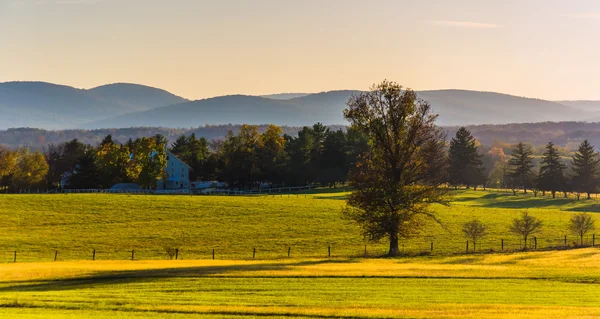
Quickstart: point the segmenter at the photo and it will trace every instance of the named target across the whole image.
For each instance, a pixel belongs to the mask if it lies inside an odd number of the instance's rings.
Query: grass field
[[[444,257],[419,257],[400,259],[318,259],[263,261],[137,261],[124,263],[115,261],[4,264],[0,268],[0,317],[23,318],[64,318],[83,317],[106,318],[228,318],[242,317],[271,318],[323,318],[327,317],[380,318],[590,318],[600,316],[600,249],[588,248],[579,250]]]
[[[0,318],[304,318],[600,318],[600,251],[596,248],[518,253],[455,255],[464,251],[464,239],[460,233],[461,224],[475,216],[490,226],[490,235],[481,244],[482,249],[500,250],[500,240],[505,239],[507,248],[518,248],[518,240],[506,231],[511,220],[525,210],[545,221],[544,230],[538,235],[540,247],[562,243],[569,217],[577,211],[600,212],[599,202],[591,200],[537,198],[479,191],[457,191],[451,205],[434,208],[446,228],[431,223],[421,236],[402,242],[407,253],[416,254],[430,250],[430,242],[434,242],[434,254],[400,259],[361,258],[365,245],[356,226],[339,218],[346,193],[331,191],[302,195],[238,197],[203,196],[53,195],[0,195],[0,284]],[[182,260],[167,260],[162,246],[180,247]],[[384,254],[387,243],[368,243],[368,251],[371,256]],[[14,249],[18,252],[18,263],[12,263]],[[332,247],[332,258],[326,258],[328,245]],[[253,247],[257,249],[257,260],[251,260]],[[91,261],[92,248],[97,250],[96,261]],[[132,248],[136,250],[135,261],[130,261]],[[210,259],[213,247],[216,251],[216,260]],[[59,253],[57,262],[52,262],[56,249]],[[569,234],[569,244],[576,239]],[[288,246],[292,257],[287,259]]]
[[[210,259],[214,248],[217,259],[251,259],[255,248],[258,259],[287,257],[289,247],[294,258],[326,257],[330,246],[333,257],[363,256],[365,244],[370,255],[383,255],[387,249],[385,243],[364,243],[357,226],[340,218],[346,193],[329,192],[305,195],[263,196],[172,196],[85,194],[53,195],[0,195],[0,262],[13,261],[15,249],[19,261],[53,261],[57,249],[59,260],[91,260],[94,248],[98,259],[130,259],[134,249],[136,259],[166,259],[165,246],[180,248],[180,257],[184,259]],[[465,239],[460,230],[463,222],[475,217],[488,224],[490,234],[478,246],[483,250],[500,250],[502,238],[506,249],[519,249],[520,240],[507,231],[510,221],[526,209],[532,214],[544,220],[545,226],[537,236],[539,248],[563,245],[564,235],[568,235],[568,245],[577,240],[566,231],[569,218],[574,211],[600,211],[600,201],[587,200],[537,198],[479,191],[472,192],[459,191],[450,206],[436,206],[435,210],[446,228],[432,223],[420,236],[401,242],[406,253],[417,254],[430,251],[433,242],[433,254],[453,254],[465,251]]]

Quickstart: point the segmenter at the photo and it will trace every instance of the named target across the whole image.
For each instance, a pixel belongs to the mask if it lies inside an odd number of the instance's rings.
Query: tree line
[[[521,188],[525,194],[529,189],[536,196],[540,191],[544,196],[547,191],[555,198],[557,193],[563,193],[565,197],[569,193],[575,193],[578,199],[584,193],[589,200],[592,193],[597,192],[600,182],[600,159],[593,146],[586,139],[578,146],[578,150],[569,158],[561,155],[559,150],[553,142],[549,142],[545,147],[545,151],[538,158],[534,157],[530,146],[522,142],[518,143],[508,157],[500,150],[493,148],[486,153],[481,152],[477,142],[466,128],[461,127],[450,142],[448,154],[449,162],[449,184],[456,186],[460,185],[473,188],[491,186],[511,188],[515,194]]]
[[[74,189],[109,188],[116,183],[136,183],[145,188],[154,188],[157,181],[163,178],[167,149],[191,167],[191,180],[217,180],[225,182],[232,188],[253,188],[261,186],[293,186],[314,185],[333,186],[347,183],[360,157],[372,150],[367,135],[355,127],[335,130],[318,123],[310,127],[304,127],[295,135],[284,134],[281,127],[270,125],[265,128],[254,125],[241,125],[235,134],[231,129],[223,139],[209,141],[203,137],[181,134],[171,144],[161,133],[149,138],[143,137],[121,143],[108,135],[96,146],[83,143],[76,139],[58,144],[51,144],[42,152],[32,152],[24,148],[13,150],[0,147],[0,189],[39,188],[70,188]],[[536,194],[549,192],[555,198],[557,193],[574,193],[578,197],[584,193],[588,198],[600,187],[600,158],[592,145],[586,140],[581,143],[577,151],[569,157],[550,141],[541,155],[534,155],[531,146],[522,142],[516,144],[509,156],[499,147],[487,148],[479,143],[466,127],[460,127],[448,144],[442,140],[437,158],[447,161],[443,166],[443,182],[455,187],[462,186],[470,188],[502,187]]]
[[[178,136],[171,144],[163,134],[157,134],[150,138],[142,137],[122,143],[116,140],[109,134],[96,146],[83,143],[77,139],[57,144],[51,144],[42,152],[30,152],[24,148],[13,150],[0,148],[0,189],[44,188],[105,189],[119,183],[135,183],[144,188],[155,188],[158,180],[165,177],[163,172],[166,165],[166,149],[171,152],[191,167],[191,180],[217,180],[225,182],[232,188],[253,188],[261,186],[285,185],[294,186],[318,184],[328,186],[345,183],[350,170],[359,155],[369,148],[364,136],[355,130],[332,129],[318,123],[310,127],[303,127],[296,136],[285,134],[281,127],[272,124],[265,128],[255,125],[241,125],[235,134],[231,129],[223,139],[209,141],[203,137],[197,138],[195,134]]]

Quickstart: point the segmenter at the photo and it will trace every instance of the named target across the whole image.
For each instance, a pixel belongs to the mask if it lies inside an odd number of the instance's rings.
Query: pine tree
[[[552,142],[549,142],[546,147],[546,150],[543,154],[539,175],[539,179],[538,183],[540,188],[545,191],[550,191],[553,198],[555,198],[556,192],[564,189],[566,182],[564,171],[567,167],[560,161],[560,157],[556,148]]]
[[[530,148],[526,146],[523,142],[519,142],[511,154],[511,159],[510,157],[509,164],[511,171],[510,176],[513,181],[523,188],[524,194],[528,193],[527,192],[527,186],[530,184],[531,180],[533,164],[532,152]]]
[[[465,185],[468,187],[472,185],[476,187],[479,183],[483,182],[483,166],[482,157],[478,152],[475,140],[469,131],[465,127],[461,127],[457,132],[455,137],[450,141],[449,156],[449,182],[453,185]]]
[[[594,147],[585,139],[580,145],[578,150],[573,157],[572,162],[572,168],[574,173],[572,177],[572,182],[576,191],[587,193],[587,198],[590,199],[590,194],[596,191],[599,185],[600,165],[600,160],[598,157],[598,153],[594,151]]]

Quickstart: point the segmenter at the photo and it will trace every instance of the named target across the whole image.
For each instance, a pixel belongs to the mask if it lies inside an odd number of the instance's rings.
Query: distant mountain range
[[[12,127],[31,127],[53,129],[73,128],[92,121],[134,112],[143,111],[161,106],[176,104],[188,101],[163,90],[134,84],[114,84],[106,85],[87,90],[77,89],[72,87],[41,82],[8,82],[0,84],[0,129]]]
[[[50,129],[84,128],[89,129],[139,127],[149,126],[178,128],[195,127],[211,124],[273,124],[293,126],[311,125],[318,122],[330,125],[347,124],[342,113],[348,99],[360,91],[346,90],[332,91],[312,94],[306,93],[287,93],[259,96],[231,95],[191,101],[160,89],[135,84],[117,83],[86,90],[43,82],[0,82],[0,129],[16,127],[32,127]],[[460,90],[417,91],[419,97],[429,102],[440,116],[438,123],[445,126],[556,121],[581,121],[600,120],[600,101],[569,101],[555,102],[496,93]]]

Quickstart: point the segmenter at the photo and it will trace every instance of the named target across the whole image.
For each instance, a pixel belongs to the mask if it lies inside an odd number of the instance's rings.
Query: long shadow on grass
[[[471,206],[478,207],[495,208],[518,209],[556,207],[560,209],[560,206],[582,204],[586,206],[577,206],[561,209],[567,211],[575,211],[600,212],[600,203],[596,204],[590,203],[590,200],[583,200],[578,201],[572,198],[558,198],[536,197],[518,195],[502,194],[496,194],[493,193],[482,196],[474,196],[458,197],[453,199],[453,202],[460,205],[464,202],[476,202]]]
[[[150,282],[167,278],[194,278],[227,274],[229,276],[233,273],[237,272],[260,271],[282,271],[291,267],[315,265],[333,263],[345,263],[352,262],[352,259],[305,261],[294,263],[253,264],[249,265],[209,266],[167,268],[101,272],[94,275],[69,279],[42,281],[28,281],[10,282],[11,286],[0,287],[0,292],[52,291],[91,288],[103,285],[107,285]]]

